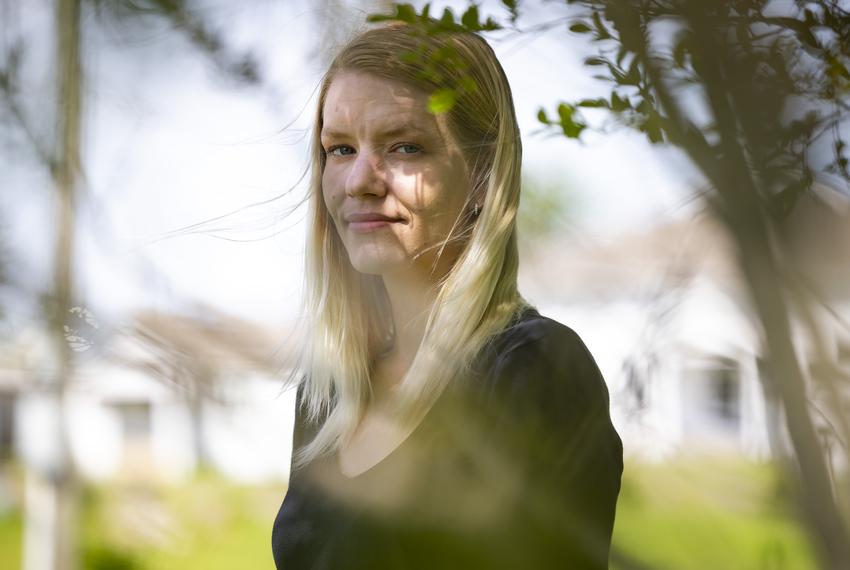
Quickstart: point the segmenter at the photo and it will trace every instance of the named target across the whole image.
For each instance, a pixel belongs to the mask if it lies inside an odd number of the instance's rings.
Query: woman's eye
[[[353,148],[349,146],[345,145],[339,145],[328,149],[327,154],[337,156],[345,156],[353,153]],[[351,153],[347,151],[352,151]]]
[[[401,144],[396,147],[396,150],[400,150],[402,154],[415,154],[421,150],[417,145],[411,144]]]

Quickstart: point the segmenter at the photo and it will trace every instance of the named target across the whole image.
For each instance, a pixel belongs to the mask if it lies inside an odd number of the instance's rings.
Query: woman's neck
[[[387,372],[385,379],[376,379],[381,385],[372,387],[384,391],[391,391],[403,378],[413,361],[421,345],[428,319],[437,295],[439,281],[447,275],[456,261],[458,254],[454,247],[449,247],[439,255],[424,257],[414,264],[400,271],[383,274],[382,279],[390,302],[395,335],[392,349],[383,355],[380,362]]]
[[[395,335],[395,341],[392,353],[399,359],[412,361],[421,343],[425,330],[426,323],[435,298],[434,286],[419,279],[407,278],[400,276],[384,276],[384,284],[390,301]]]

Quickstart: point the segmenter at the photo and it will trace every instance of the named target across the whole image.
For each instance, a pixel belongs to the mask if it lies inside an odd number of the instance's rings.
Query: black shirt
[[[623,465],[622,443],[610,420],[608,390],[597,365],[582,340],[572,329],[527,308],[483,350],[468,377],[447,389],[407,439],[378,464],[352,479],[340,473],[336,454],[328,455],[292,472],[288,490],[274,524],[271,544],[278,570],[395,569],[476,569],[541,568],[606,569]],[[294,442],[296,448],[308,441],[319,427],[304,422],[298,394]]]

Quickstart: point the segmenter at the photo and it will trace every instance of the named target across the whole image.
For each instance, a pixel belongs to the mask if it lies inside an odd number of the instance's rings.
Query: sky
[[[355,0],[341,1],[330,25],[327,13],[311,1],[238,3],[206,0],[202,14],[223,32],[229,46],[257,53],[265,79],[262,88],[229,86],[200,53],[158,21],[140,30],[87,13],[84,18],[86,86],[85,178],[78,222],[76,279],[81,303],[100,320],[118,321],[142,308],[178,312],[195,305],[276,326],[286,323],[298,312],[303,260],[304,208],[294,209],[306,191],[307,134],[315,109],[315,93],[328,53],[311,56],[324,32],[340,36],[359,21]],[[582,68],[581,42],[566,31],[566,24],[545,34],[507,39],[488,36],[511,82],[523,139],[525,173],[561,186],[574,198],[576,227],[590,239],[605,239],[688,214],[695,207],[690,197],[696,178],[677,154],[652,147],[635,133],[584,136],[582,142],[536,136],[538,107],[555,108],[558,102],[602,95],[606,87]],[[1,156],[10,163],[0,173],[0,219],[18,292],[44,287],[50,278],[53,223],[51,183],[18,135],[3,125]],[[25,85],[29,116],[49,140],[52,84],[49,41],[30,42]],[[35,0],[11,9],[15,2],[3,0],[7,23],[2,26],[4,50],[12,37],[50,38],[51,1]],[[529,2],[523,25],[560,15],[561,6]],[[177,230],[225,215],[199,234]],[[499,2],[483,2],[481,13],[505,17]],[[435,2],[435,6],[464,7],[466,2]]]

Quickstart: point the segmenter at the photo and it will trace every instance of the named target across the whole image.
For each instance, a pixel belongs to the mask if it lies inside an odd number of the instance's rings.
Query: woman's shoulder
[[[609,397],[607,387],[597,364],[584,341],[573,328],[541,314],[533,307],[525,307],[507,327],[492,339],[485,351],[485,356],[482,360],[481,379],[486,392],[492,394],[497,392],[512,398],[561,405],[567,402],[574,404],[593,404],[607,409]]]
[[[509,325],[494,337],[489,348],[496,354],[503,356],[517,350],[537,350],[551,348],[572,348],[586,349],[583,342],[577,333],[570,327],[546,316],[540,314],[537,309],[531,306],[526,306],[516,315]]]

